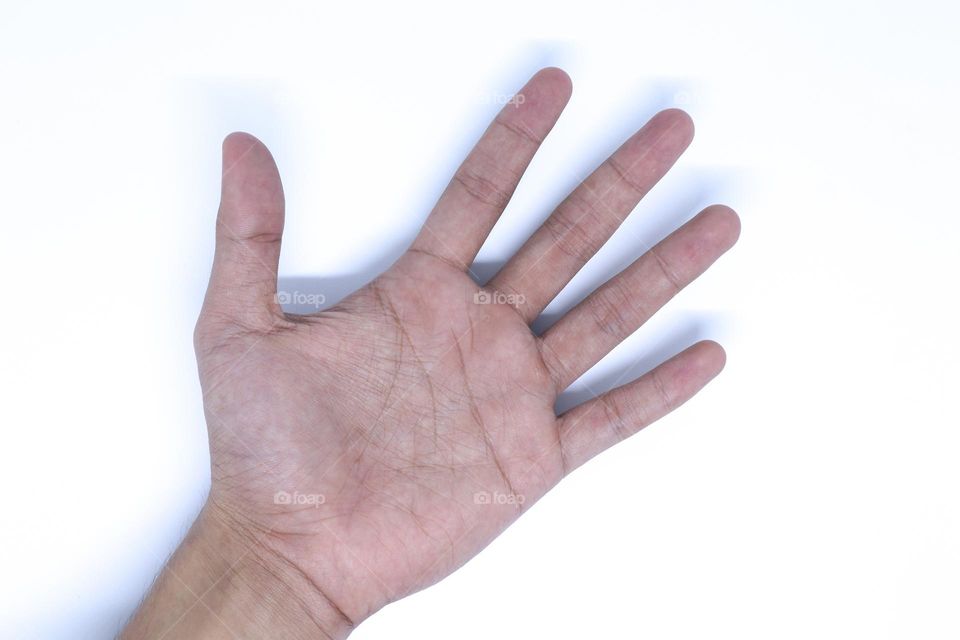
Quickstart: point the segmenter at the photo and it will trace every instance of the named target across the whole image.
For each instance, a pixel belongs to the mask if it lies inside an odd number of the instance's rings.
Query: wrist
[[[122,635],[123,639],[164,637],[245,638],[347,638],[354,625],[325,594],[322,589],[262,541],[262,533],[250,530],[209,500],[183,542],[160,575],[143,605]]]

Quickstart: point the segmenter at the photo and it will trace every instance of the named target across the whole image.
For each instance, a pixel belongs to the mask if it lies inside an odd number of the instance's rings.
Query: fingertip
[[[671,129],[676,131],[688,142],[692,140],[695,134],[695,126],[692,117],[685,111],[678,108],[668,108],[657,113],[651,120],[662,121]]]
[[[713,377],[720,373],[725,366],[727,357],[725,349],[718,343],[712,340],[703,340],[694,345],[691,349],[696,360],[697,368]]]
[[[551,114],[559,114],[569,101],[572,93],[572,83],[569,76],[561,69],[554,67],[548,67],[537,71],[517,94],[515,100],[519,99],[515,106],[523,106],[525,111],[532,112],[542,111]]]
[[[223,145],[226,146],[241,141],[247,143],[258,141],[258,140],[253,134],[243,131],[234,131],[224,136]]]
[[[234,159],[239,155],[247,151],[252,147],[256,145],[262,145],[263,143],[250,133],[240,131],[236,131],[227,135],[222,142],[222,150],[224,159]]]
[[[234,173],[240,174],[233,181],[245,178],[249,178],[251,173],[271,176],[270,180],[279,179],[276,163],[271,153],[264,143],[251,134],[244,132],[233,132],[224,138],[222,145],[222,175],[226,181],[227,174]]]
[[[721,204],[715,204],[707,207],[703,210],[702,214],[709,223],[711,229],[719,238],[725,247],[730,248],[738,241],[741,231],[741,221],[739,215],[731,207]]]
[[[221,204],[218,215],[222,231],[227,231],[235,239],[245,239],[257,236],[268,238],[279,237],[283,225],[284,195],[278,169],[272,155],[264,144],[253,135],[243,132],[234,132],[225,137],[222,144],[223,156],[221,179]]]
[[[572,81],[569,75],[562,69],[558,67],[545,67],[536,73],[534,77],[539,79],[548,84],[560,95],[569,97],[572,92]]]

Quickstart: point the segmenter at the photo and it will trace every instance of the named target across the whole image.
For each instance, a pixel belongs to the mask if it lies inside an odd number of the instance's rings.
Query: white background
[[[455,167],[505,98],[541,66],[560,65],[574,78],[574,97],[480,258],[489,274],[580,178],[657,109],[679,105],[694,115],[698,136],[674,172],[642,203],[610,244],[550,308],[561,311],[699,208],[719,200],[740,211],[744,228],[739,247],[585,378],[568,404],[648,367],[701,337],[722,341],[729,354],[727,370],[689,405],[573,474],[476,559],[439,585],[389,607],[362,625],[355,638],[925,638],[960,638],[960,423],[956,407],[958,231],[956,184],[960,165],[959,12],[953,2],[537,2],[340,4],[215,2],[0,4],[0,265],[2,269],[0,449],[0,638],[108,638],[120,628],[202,503],[208,482],[206,439],[190,338],[211,262],[222,136],[239,128],[259,135],[275,153],[287,188],[288,220],[280,275],[335,300],[388,265],[410,240]]]

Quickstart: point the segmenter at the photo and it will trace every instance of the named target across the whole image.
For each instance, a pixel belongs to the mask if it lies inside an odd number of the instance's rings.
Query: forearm
[[[203,511],[181,545],[161,573],[142,605],[121,635],[121,640],[200,638],[346,638],[352,628],[350,621],[325,597],[320,589],[251,535],[241,532],[208,506]]]

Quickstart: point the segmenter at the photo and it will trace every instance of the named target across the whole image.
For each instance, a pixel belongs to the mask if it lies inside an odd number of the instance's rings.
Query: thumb
[[[202,314],[240,323],[252,329],[268,330],[282,313],[276,299],[277,275],[284,218],[284,197],[279,173],[271,154],[262,142],[247,133],[232,133],[223,141],[222,162],[221,200],[216,227],[216,246],[213,267]]]

